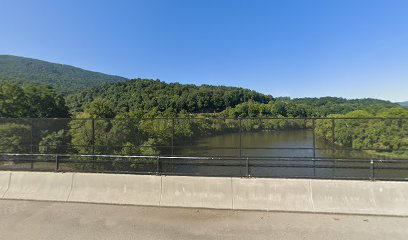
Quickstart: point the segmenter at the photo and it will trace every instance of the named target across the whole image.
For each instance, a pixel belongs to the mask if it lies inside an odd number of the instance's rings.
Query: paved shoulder
[[[370,239],[405,239],[408,234],[408,218],[322,214],[290,213],[217,210],[146,207],[90,204],[25,201],[0,200],[0,225],[1,239],[50,239],[127,239],[175,239],[179,240],[224,239],[238,240],[243,239],[333,239]]]

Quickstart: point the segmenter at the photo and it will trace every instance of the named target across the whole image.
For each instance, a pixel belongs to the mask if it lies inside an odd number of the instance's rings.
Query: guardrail
[[[408,160],[396,159],[376,159],[366,160],[362,159],[320,158],[305,159],[299,158],[247,157],[243,158],[213,157],[150,156],[98,155],[45,154],[0,154],[0,170],[8,170],[72,172],[126,173],[131,174],[209,176],[242,177],[281,178],[305,178],[328,179],[350,179],[373,180],[393,180],[404,181],[408,180]]]

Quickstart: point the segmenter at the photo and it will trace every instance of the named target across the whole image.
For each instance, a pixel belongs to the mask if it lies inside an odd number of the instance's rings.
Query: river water
[[[369,156],[361,151],[349,151],[341,150],[337,147],[316,137],[315,143],[316,151],[313,151],[313,130],[286,130],[284,131],[267,131],[255,132],[231,133],[198,139],[186,144],[177,151],[178,155],[191,156],[198,156],[251,157],[274,157],[291,158],[295,157],[302,158],[311,158],[315,155],[318,158],[348,158],[352,157],[357,158],[364,158]]]
[[[195,161],[203,164],[196,166],[194,164],[188,165],[183,165],[179,163],[172,171],[184,174],[188,173],[197,174],[244,176],[249,175],[263,177],[303,177],[342,178],[362,178],[366,179],[371,177],[373,173],[370,166],[370,160],[373,156],[363,151],[356,151],[343,150],[329,142],[326,142],[316,137],[315,142],[315,150],[313,150],[313,131],[309,130],[285,130],[283,131],[270,131],[235,133],[230,133],[216,136],[206,137],[190,141],[183,144],[175,149],[175,155],[186,156],[235,157],[251,158],[256,157],[261,158],[266,157],[271,159],[250,160],[247,167],[246,161],[230,159],[231,160],[217,160]],[[398,177],[405,176],[407,172],[383,170],[379,169],[374,172],[377,177]],[[364,159],[363,162],[350,162],[346,160],[329,160],[333,158],[338,159],[347,158]],[[313,155],[317,158],[321,158],[324,160],[313,160]],[[292,158],[290,159],[273,159],[275,158]]]

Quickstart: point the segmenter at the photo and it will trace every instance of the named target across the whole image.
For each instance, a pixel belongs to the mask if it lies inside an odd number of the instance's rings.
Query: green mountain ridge
[[[105,83],[114,83],[128,80],[127,78],[90,71],[68,65],[53,63],[41,60],[34,59],[9,55],[0,55],[0,82],[11,81],[22,84],[29,83],[40,83],[49,85],[58,91],[64,94],[69,94],[85,88],[93,87]]]
[[[295,98],[281,97],[275,98],[270,95],[261,93],[253,90],[238,87],[171,83],[167,83],[159,80],[143,79],[129,79],[86,70],[68,65],[59,64],[28,58],[5,55],[0,55],[0,84],[6,82],[14,82],[25,85],[41,83],[49,85],[59,92],[65,95],[66,104],[71,113],[82,112],[86,106],[95,100],[95,105],[108,104],[114,115],[131,111],[181,113],[221,113],[225,115],[238,117],[277,116],[299,117],[326,116],[330,114],[343,114],[357,110],[367,110],[374,113],[383,108],[393,108],[401,105],[387,101],[375,99],[348,99],[333,97],[311,98]]]
[[[170,110],[177,112],[185,111],[191,113],[212,113],[222,111],[229,107],[233,107],[244,102],[253,101],[261,103],[267,103],[273,100],[273,96],[264,94],[248,89],[236,87],[223,86],[201,85],[173,83],[167,83],[159,80],[143,79],[134,79],[123,82],[109,84],[105,84],[81,91],[67,97],[67,103],[71,110],[82,111],[82,107],[95,99],[100,98],[108,100],[113,106],[115,110],[125,112],[137,109],[141,109],[149,111],[153,109],[160,111]]]

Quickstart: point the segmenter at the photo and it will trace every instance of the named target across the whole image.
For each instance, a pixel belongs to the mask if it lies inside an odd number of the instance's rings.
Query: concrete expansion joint
[[[316,210],[313,197],[313,192],[311,184],[311,180],[309,180],[309,189],[311,202],[313,211],[314,211]]]
[[[231,201],[233,211],[235,209],[234,202],[234,190],[233,183],[233,179],[231,176],[230,180],[231,184]]]
[[[162,175],[161,177],[160,175],[160,193],[159,204],[157,205],[161,206],[162,199],[163,195],[163,177],[166,177]]]
[[[10,170],[9,175],[9,177],[7,185],[7,187],[1,198],[3,199],[6,195],[10,187],[11,181],[12,173]]]
[[[70,190],[66,199],[66,202],[68,202],[70,198],[73,188],[74,181],[74,177],[76,174],[77,173],[72,173],[71,177],[71,181]]]

